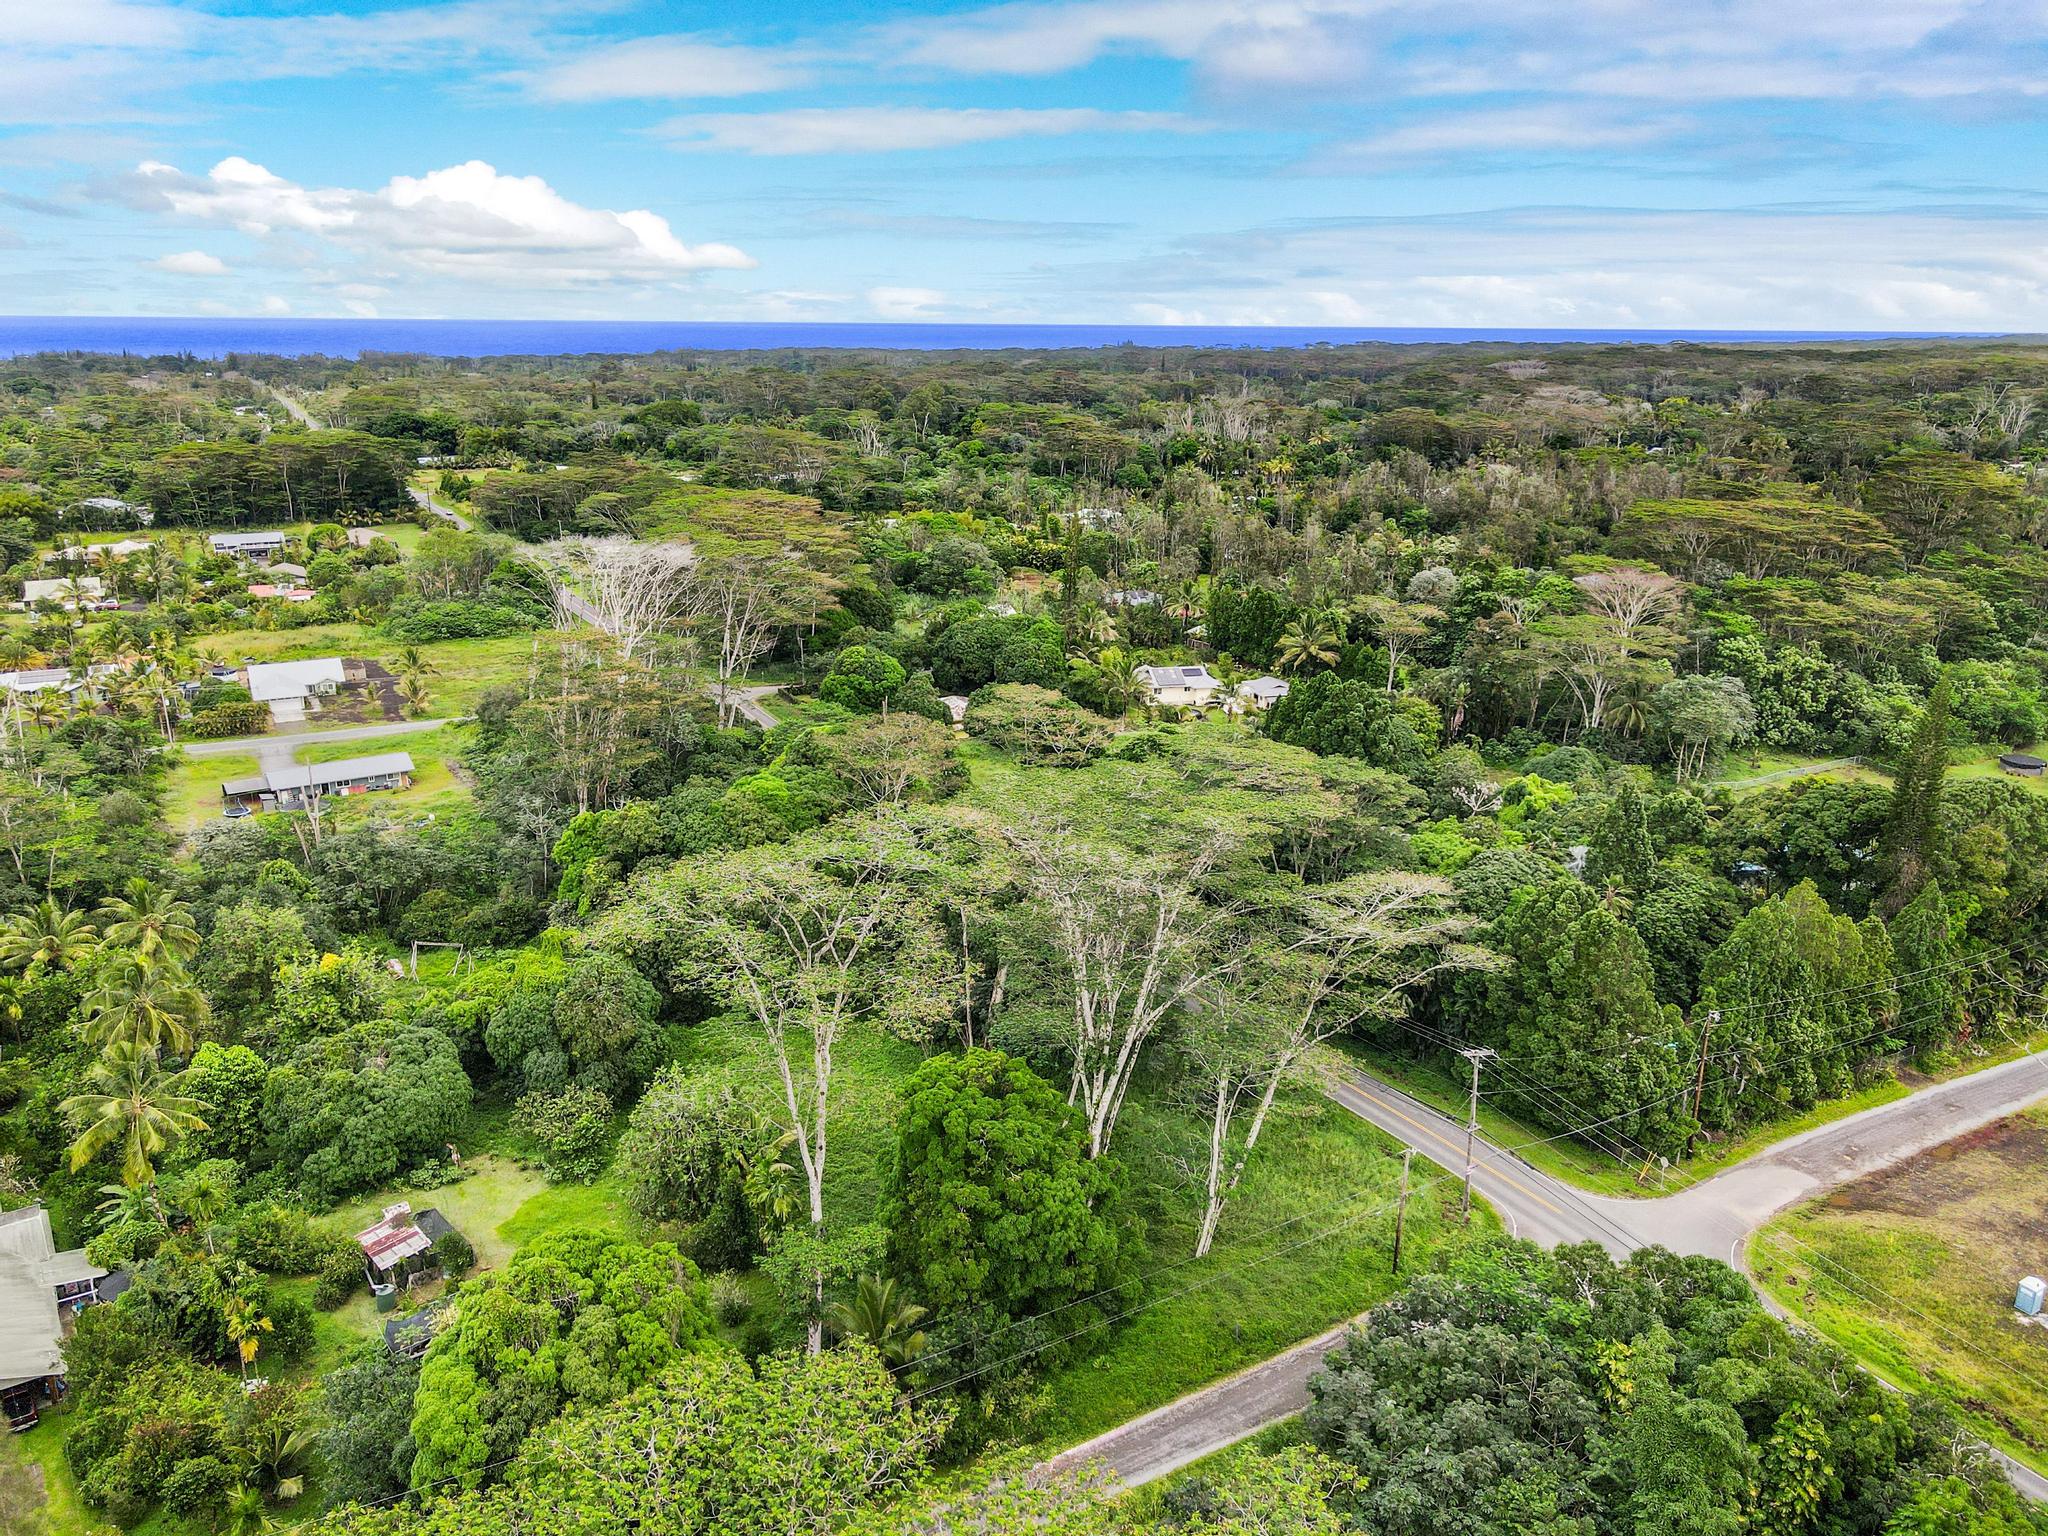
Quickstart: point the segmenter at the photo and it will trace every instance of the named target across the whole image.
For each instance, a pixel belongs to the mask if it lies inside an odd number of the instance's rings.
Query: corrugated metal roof
[[[380,1271],[388,1271],[409,1258],[427,1250],[432,1242],[415,1223],[408,1204],[401,1203],[386,1209],[383,1218],[375,1225],[357,1234],[356,1240],[371,1263]]]
[[[253,701],[258,702],[303,698],[314,686],[324,683],[340,684],[346,680],[344,661],[338,656],[291,662],[251,664],[247,669],[248,687]]]

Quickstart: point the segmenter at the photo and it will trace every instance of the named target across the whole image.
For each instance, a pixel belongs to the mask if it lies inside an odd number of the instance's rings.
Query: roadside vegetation
[[[125,1286],[63,1340],[67,1393],[0,1449],[0,1494],[58,1536],[94,1531],[540,1536],[620,1531],[1399,1533],[2004,1536],[2035,1529],[1956,1414],[2030,1447],[2028,1386],[1940,1370],[1909,1325],[1851,1327],[1845,1295],[1781,1274],[1818,1326],[1925,1394],[1884,1395],[1830,1344],[1786,1330],[1724,1265],[1668,1256],[1541,1255],[1456,1219],[1454,1180],[1417,1169],[1403,1210],[1399,1151],[1319,1091],[1350,1060],[1460,1107],[1467,1049],[1485,1047],[1482,1127],[1588,1187],[1649,1194],[1791,1132],[2031,1046],[2038,1028],[2048,803],[2022,749],[2048,735],[2048,484],[2033,410],[2048,352],[1944,345],[1906,349],[1508,349],[514,360],[17,360],[0,383],[0,565],[26,604],[1,631],[0,784],[0,1193]],[[1381,1322],[1333,1355],[1299,1436],[1240,1449],[1149,1498],[1111,1507],[1085,1481],[1026,1487],[1016,1470],[1372,1308]],[[1936,1234],[1832,1229],[1797,1214],[1843,1275],[1905,1295]],[[223,802],[226,779],[405,749],[405,782]],[[335,661],[301,712],[253,697],[252,664]],[[355,1234],[412,1222],[420,1241],[374,1275]],[[269,389],[304,400],[320,431],[268,420]],[[260,555],[213,547],[220,532],[273,535]],[[2003,1240],[1985,1193],[1974,1247]]]

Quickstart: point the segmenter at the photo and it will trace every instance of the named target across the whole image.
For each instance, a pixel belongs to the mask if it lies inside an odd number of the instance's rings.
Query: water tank
[[[2031,1316],[2039,1315],[2048,1303],[2048,1282],[2038,1277],[2029,1276],[2022,1280],[2017,1289],[2014,1305],[2020,1313]]]

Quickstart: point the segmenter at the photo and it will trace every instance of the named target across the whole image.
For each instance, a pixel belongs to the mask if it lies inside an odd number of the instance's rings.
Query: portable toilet
[[[2030,1276],[2023,1279],[2018,1286],[2014,1305],[2019,1312],[2029,1317],[2041,1314],[2044,1304],[2048,1304],[2048,1282],[2038,1277]]]

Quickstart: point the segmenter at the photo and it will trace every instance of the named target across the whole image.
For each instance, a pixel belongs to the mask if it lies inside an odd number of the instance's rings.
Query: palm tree
[[[37,692],[28,705],[29,719],[47,734],[52,732],[65,720],[67,699],[56,690],[42,689]]]
[[[891,1370],[902,1370],[915,1362],[927,1350],[927,1334],[916,1325],[927,1316],[927,1310],[903,1297],[895,1280],[871,1274],[862,1277],[852,1302],[833,1303],[826,1311],[826,1324],[840,1339],[861,1338],[871,1343]]]
[[[1343,639],[1337,627],[1324,615],[1304,613],[1282,631],[1276,643],[1275,663],[1278,670],[1298,674],[1311,666],[1334,667],[1338,661]]]
[[[153,966],[167,958],[178,963],[190,960],[201,944],[190,910],[169,891],[138,875],[127,880],[122,895],[103,900],[98,910],[103,926],[101,943],[130,949],[145,966]]]
[[[395,674],[403,680],[422,679],[438,675],[438,667],[429,659],[418,645],[406,645],[398,654]]]
[[[255,1487],[244,1485],[237,1487],[229,1496],[224,1512],[225,1516],[223,1530],[226,1536],[258,1536],[273,1525],[261,1492]]]
[[[178,1093],[179,1077],[164,1074],[154,1054],[124,1042],[115,1042],[87,1072],[88,1091],[68,1097],[57,1107],[80,1131],[70,1147],[71,1168],[76,1172],[109,1147],[121,1147],[123,1182],[134,1187],[154,1177],[154,1160],[191,1130],[205,1130],[201,1103]]]
[[[423,717],[430,699],[429,690],[423,678],[416,676],[408,676],[400,680],[398,692],[408,711],[416,718]]]
[[[236,1346],[241,1374],[245,1377],[260,1351],[262,1336],[274,1331],[272,1320],[262,1314],[257,1300],[246,1294],[238,1294],[229,1298],[223,1309],[223,1322],[228,1339]]]
[[[96,948],[96,930],[83,914],[60,907],[53,897],[46,897],[27,913],[17,914],[0,927],[0,967],[23,971],[33,977],[54,971],[74,971]]]
[[[1609,701],[1604,712],[1602,723],[1628,736],[1640,737],[1647,731],[1649,723],[1649,696],[1641,687],[1628,687],[1617,692]]]
[[[133,955],[124,955],[105,981],[86,1000],[82,1032],[91,1043],[106,1048],[117,1042],[153,1054],[166,1045],[177,1055],[191,1050],[195,1025],[207,1018],[207,1002],[180,962],[167,956],[153,965]]]
[[[786,1132],[762,1142],[757,1149],[736,1151],[733,1155],[734,1165],[741,1176],[744,1197],[758,1219],[779,1227],[791,1221],[803,1208],[804,1194],[795,1168],[786,1156],[795,1143],[795,1135]]]
[[[304,1467],[317,1441],[317,1434],[310,1426],[268,1417],[257,1430],[249,1450],[254,1468],[272,1484],[272,1497],[283,1503],[295,1498],[304,1490]]]
[[[100,1213],[100,1229],[106,1231],[124,1225],[161,1222],[164,1218],[156,1182],[152,1181],[141,1185],[107,1184],[100,1186],[101,1200],[96,1203],[95,1210]]]

